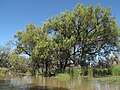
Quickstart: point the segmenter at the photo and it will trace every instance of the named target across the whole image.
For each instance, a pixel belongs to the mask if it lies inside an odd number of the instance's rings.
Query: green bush
[[[66,73],[72,76],[77,77],[80,75],[81,71],[79,68],[75,67],[67,67],[65,71],[63,72]]]
[[[81,72],[81,70],[80,69],[75,67],[74,69],[73,67],[73,76],[77,77],[80,76]]]
[[[7,68],[0,68],[0,72],[1,74],[5,74],[8,70]]]
[[[61,80],[70,80],[70,78],[71,78],[69,74],[65,73],[60,73],[59,75],[58,73],[56,77]]]
[[[88,69],[81,69],[81,71],[80,75],[85,76],[89,75],[88,74]]]
[[[89,77],[93,76],[93,69],[89,68],[88,71],[88,76],[91,76]]]
[[[71,68],[69,67],[67,67],[64,72],[65,73],[66,73],[70,74],[71,72]]]
[[[120,76],[120,64],[116,65],[112,68],[112,75],[118,76],[119,74]]]
[[[93,76],[96,77],[102,76],[111,75],[111,68],[99,68],[101,69],[97,68],[94,68],[93,71]]]
[[[108,75],[112,75],[112,68],[106,68],[108,69],[107,74]]]

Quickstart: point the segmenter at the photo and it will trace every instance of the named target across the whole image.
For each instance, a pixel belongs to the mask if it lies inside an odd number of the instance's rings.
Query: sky
[[[0,0],[0,45],[5,45],[6,42],[10,40],[14,40],[14,34],[19,30],[25,30],[25,25],[31,23],[36,25],[37,26],[42,26],[42,23],[46,21],[47,19],[48,18],[52,18],[50,17],[55,16],[66,10],[72,11],[74,7],[77,3],[80,3],[86,6],[89,6],[87,5],[91,4],[95,7],[98,3],[99,4],[103,7],[111,6],[111,10],[112,16],[114,16],[117,22],[118,26],[120,26],[120,1],[118,0]]]

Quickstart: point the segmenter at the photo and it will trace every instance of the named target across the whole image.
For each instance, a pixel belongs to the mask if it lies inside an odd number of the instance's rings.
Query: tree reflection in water
[[[66,81],[62,81],[55,78],[48,78],[40,76],[35,77],[33,76],[15,76],[10,78],[8,77],[0,78],[0,90],[120,90],[120,86],[118,85],[114,85],[107,82],[102,82],[95,80],[89,80],[86,78],[70,79],[72,80]]]

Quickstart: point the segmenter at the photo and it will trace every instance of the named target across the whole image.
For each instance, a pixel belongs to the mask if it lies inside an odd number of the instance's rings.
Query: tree
[[[22,56],[20,56],[14,53],[13,52],[10,56],[9,62],[11,65],[12,69],[16,70],[18,72],[22,72],[23,73],[27,72],[29,63],[31,62],[26,58]]]
[[[54,71],[58,71],[63,72],[68,65],[69,67],[72,63],[76,66],[81,65],[82,68],[88,68],[91,62],[95,62],[96,61],[96,57],[98,57],[98,60],[103,60],[103,58],[107,59],[111,53],[119,49],[117,48],[118,43],[119,29],[116,23],[115,18],[111,15],[110,10],[110,8],[103,8],[98,5],[97,5],[94,9],[92,5],[87,6],[89,7],[84,7],[83,5],[79,3],[74,7],[73,11],[67,11],[63,12],[59,15],[52,18],[49,18],[43,25],[43,27],[38,27],[32,24],[30,24],[26,25],[26,27],[25,31],[18,31],[15,37],[17,39],[16,43],[17,47],[15,51],[16,51],[17,55],[22,53],[26,54],[30,57],[31,63],[31,67],[33,70],[33,74],[35,74],[37,69],[39,73],[39,69],[42,68],[43,73],[47,75],[52,72]]]
[[[94,57],[98,56],[101,57],[101,56],[105,57],[111,53],[111,51],[114,51],[116,47],[116,43],[118,39],[119,31],[119,29],[114,18],[115,17],[112,17],[110,12],[110,8],[103,8],[98,5],[94,9],[92,5],[87,6],[89,7],[84,7],[83,5],[79,4],[77,4],[73,10],[72,12],[66,11],[62,13],[58,16],[54,17],[50,19],[45,23],[44,24],[44,28],[49,32],[53,32],[55,33],[55,37],[54,38],[55,42],[61,45],[62,46],[67,46],[62,42],[66,41],[66,43],[72,39],[73,41],[74,42],[69,42],[70,47],[67,49],[69,49],[68,51],[73,50],[71,51],[73,52],[69,52],[69,57],[66,58],[68,59],[73,55],[74,59],[73,62],[77,65],[79,64],[84,67],[86,65],[82,63],[84,63],[92,61],[93,60],[94,62],[96,58]],[[77,62],[75,58],[78,54],[79,55],[79,59]],[[62,51],[64,54],[64,51],[67,52],[67,50],[63,47],[61,48],[65,50],[63,50]],[[60,50],[59,52],[61,52]],[[76,62],[78,63],[75,63]]]
[[[19,54],[23,54],[28,55],[30,60],[33,60],[30,62],[33,62],[34,61],[35,57],[33,57],[33,50],[36,45],[35,38],[35,32],[36,28],[33,24],[30,24],[26,25],[26,30],[24,31],[19,31],[13,36],[17,39],[16,44],[16,46],[15,53]],[[33,67],[33,71],[35,72],[35,67],[37,66],[33,66],[33,63],[31,64]]]
[[[41,68],[42,68],[43,74],[48,75],[50,75],[48,74],[52,72],[55,67],[57,59],[56,56],[57,58],[56,52],[57,48],[57,44],[51,39],[44,29],[42,29],[38,27],[37,29],[36,27],[36,39],[35,37],[36,45],[34,51],[34,56],[36,59],[34,61],[35,64],[38,64],[36,65],[38,69]],[[44,71],[43,69],[45,69],[45,73]]]
[[[36,28],[33,24],[30,24],[26,25],[26,30],[24,31],[19,31],[13,36],[17,39],[16,44],[17,48],[15,49],[16,53],[22,54],[20,53],[22,53],[26,54],[31,57],[32,56],[32,52],[34,48],[36,43],[35,43],[34,39],[35,35],[35,28]]]
[[[9,41],[8,44],[7,42],[5,46],[0,46],[0,67],[5,67],[6,68],[10,67],[9,60],[9,59],[11,52],[11,45],[10,47],[11,43]]]

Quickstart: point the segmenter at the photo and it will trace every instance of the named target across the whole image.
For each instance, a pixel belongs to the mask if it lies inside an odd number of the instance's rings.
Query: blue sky
[[[97,5],[95,4],[99,4],[103,7],[111,6],[111,11],[112,15],[116,18],[118,26],[120,26],[120,4],[119,0],[0,0],[0,45],[5,45],[5,43],[9,40],[14,40],[14,34],[15,34],[17,30],[23,30],[25,29],[25,25],[30,23],[34,24],[38,26],[42,26],[42,22],[44,22],[48,19],[47,18],[57,15],[66,10],[70,10],[71,11],[78,2],[79,2],[85,5],[86,6],[90,4],[91,4],[95,6]]]

